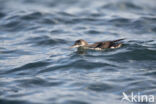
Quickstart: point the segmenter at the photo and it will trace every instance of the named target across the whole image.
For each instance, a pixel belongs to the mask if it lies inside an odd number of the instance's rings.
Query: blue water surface
[[[132,104],[136,102],[121,101],[124,91],[128,96],[132,93],[139,93],[145,95],[152,95],[156,96],[156,15],[156,0],[0,0],[0,104]],[[78,39],[83,39],[91,43],[101,41],[118,39],[120,38],[125,38],[123,47],[116,49],[110,49],[102,51],[93,51],[89,50],[84,52],[79,52],[75,49],[68,48]],[[152,103],[143,102],[139,104],[156,104],[156,101]]]

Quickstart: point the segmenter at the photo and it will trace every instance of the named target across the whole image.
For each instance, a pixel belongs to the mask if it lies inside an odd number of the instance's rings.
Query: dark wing
[[[117,39],[119,40],[107,41],[101,42],[97,42],[97,44],[96,48],[102,48],[100,49],[110,48],[116,46],[117,46],[122,43],[120,41],[125,40],[123,39]]]
[[[114,40],[111,42],[118,42],[124,40],[126,38],[121,38],[123,39]]]
[[[113,46],[115,46],[119,44],[122,44],[118,42],[125,39],[119,39],[117,40],[109,41],[97,42],[93,44],[89,45],[88,46],[88,47],[93,48],[102,48],[100,49],[111,48]]]
[[[97,48],[97,46],[102,42],[96,42],[96,43],[89,45],[87,45],[91,48]]]
[[[97,46],[95,47],[98,48],[105,49],[106,48],[110,48],[113,44],[113,42],[109,41],[105,41],[107,42],[99,42]]]

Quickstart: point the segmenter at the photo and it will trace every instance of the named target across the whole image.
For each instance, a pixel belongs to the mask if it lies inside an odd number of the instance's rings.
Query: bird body
[[[125,39],[121,39],[109,41],[105,41],[97,42],[92,44],[88,44],[85,40],[81,39],[80,39],[76,41],[75,41],[74,45],[70,48],[83,47],[85,48],[83,49],[90,49],[99,50],[111,48],[111,49],[116,48],[118,48],[122,46],[122,44],[123,43],[119,42]]]

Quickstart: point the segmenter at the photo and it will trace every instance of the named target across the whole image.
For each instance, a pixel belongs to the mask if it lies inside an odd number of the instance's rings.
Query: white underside
[[[105,49],[97,48],[93,48],[85,47],[81,46],[82,49],[86,49],[95,50],[103,50]],[[113,47],[115,46],[110,47],[110,49],[113,49],[121,47],[122,44],[117,45],[119,46]]]

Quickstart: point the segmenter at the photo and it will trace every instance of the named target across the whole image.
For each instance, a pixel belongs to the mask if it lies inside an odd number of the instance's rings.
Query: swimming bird
[[[84,41],[86,40],[80,39],[75,41],[74,45],[73,45],[69,48],[77,48],[82,47],[86,49],[90,49],[99,50],[106,49],[111,48],[109,49],[118,48],[122,46],[122,42],[119,42],[125,39],[123,38],[121,39],[120,39],[109,41],[105,41],[97,42],[92,44],[88,44],[88,42]]]

